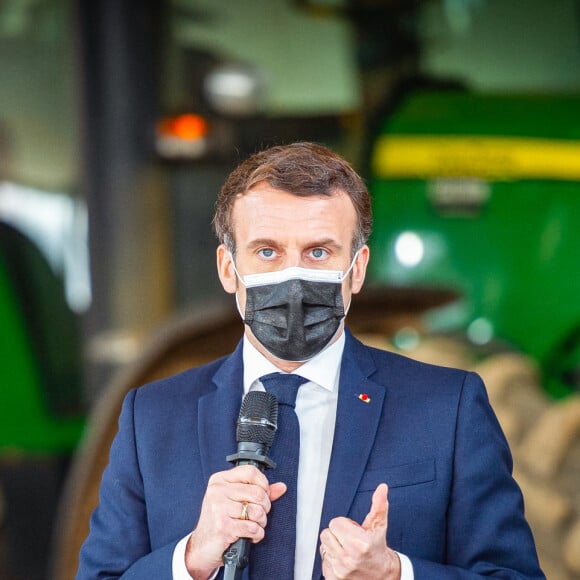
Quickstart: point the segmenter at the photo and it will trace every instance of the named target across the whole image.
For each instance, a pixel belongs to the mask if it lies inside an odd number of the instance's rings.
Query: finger
[[[329,528],[327,528],[321,532],[320,536],[320,540],[321,548],[324,548],[327,554],[337,555],[341,553],[343,549],[343,546],[337,535]]]
[[[278,483],[271,484],[269,490],[269,497],[271,502],[275,501],[285,494],[287,490],[287,485],[281,482],[276,482]]]
[[[321,558],[322,570],[324,578],[331,578],[331,564],[330,560],[331,556],[328,552],[328,550],[325,546],[321,544],[319,550]]]
[[[373,494],[370,510],[362,524],[363,529],[372,531],[378,529],[387,527],[388,515],[388,485],[382,482],[376,489]]]
[[[265,527],[267,523],[267,514],[261,505],[246,502],[233,502],[231,507],[228,512],[229,517],[234,520],[251,521],[258,523],[261,527]],[[244,505],[246,506],[244,510]]]
[[[222,476],[224,481],[232,483],[241,483],[257,485],[266,491],[268,491],[269,483],[265,475],[255,467],[250,465],[241,465],[217,474]]]
[[[264,538],[265,532],[264,527],[255,521],[245,520],[233,519],[228,526],[226,533],[227,533],[227,537],[226,542],[228,546],[241,538],[250,539],[254,544],[260,541]]]
[[[340,561],[341,561],[345,554],[344,548],[338,539],[328,527],[320,535],[320,545],[319,549],[321,557],[323,577],[329,579],[333,579],[337,577],[335,573],[335,564]]]
[[[223,496],[232,501],[240,503],[246,502],[261,505],[267,513],[271,507],[271,501],[269,497],[269,490],[265,491],[260,487],[252,484],[229,484]]]
[[[346,517],[336,517],[329,522],[329,529],[342,545],[343,544],[348,537],[360,537],[364,536],[364,531],[360,524]]]

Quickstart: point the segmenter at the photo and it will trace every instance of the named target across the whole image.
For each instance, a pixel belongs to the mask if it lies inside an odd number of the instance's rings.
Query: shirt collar
[[[336,341],[320,353],[297,368],[294,372],[314,383],[330,391],[337,389],[341,361],[345,343],[345,333],[344,330]],[[244,393],[248,392],[253,383],[262,376],[274,372],[282,372],[254,347],[244,335],[243,346],[244,380]]]

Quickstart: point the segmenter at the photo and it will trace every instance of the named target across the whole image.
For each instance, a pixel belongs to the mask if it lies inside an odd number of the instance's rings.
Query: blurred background
[[[321,141],[344,155],[366,179],[373,197],[375,219],[368,286],[349,316],[353,328],[365,342],[438,363],[480,371],[514,453],[515,467],[547,577],[561,580],[580,578],[580,4],[579,0],[114,0],[108,1],[2,0],[0,14],[0,579],[71,579],[116,421],[120,400],[130,387],[229,352],[243,329],[215,274],[215,242],[211,227],[213,205],[224,178],[238,162],[264,146],[302,140]]]

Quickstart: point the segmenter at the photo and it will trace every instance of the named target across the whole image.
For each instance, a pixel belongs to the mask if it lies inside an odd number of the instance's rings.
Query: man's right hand
[[[229,470],[216,473],[211,476],[203,501],[198,522],[188,541],[185,554],[185,564],[190,575],[197,580],[205,580],[211,576],[217,568],[223,565],[222,555],[229,546],[240,538],[247,538],[256,543],[262,540],[271,504],[286,492],[286,486],[283,482],[270,485],[264,474],[251,465],[242,465]],[[245,502],[247,506],[246,513],[248,519],[241,519]]]

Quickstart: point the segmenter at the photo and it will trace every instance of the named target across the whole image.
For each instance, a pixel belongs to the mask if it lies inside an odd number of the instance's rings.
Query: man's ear
[[[351,291],[353,295],[359,293],[363,286],[366,274],[366,271],[369,259],[370,253],[369,247],[365,244],[358,253],[353,265]]]
[[[236,275],[230,252],[224,244],[220,244],[217,249],[216,253],[218,276],[225,291],[231,294],[235,293],[237,288],[237,282]]]

